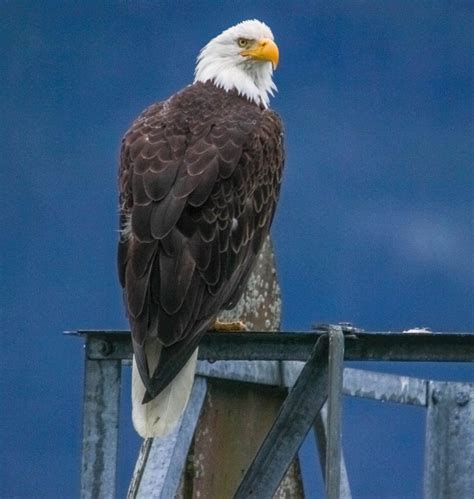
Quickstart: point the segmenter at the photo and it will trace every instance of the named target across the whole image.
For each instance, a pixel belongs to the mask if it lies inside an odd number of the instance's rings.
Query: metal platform
[[[345,361],[474,362],[474,333],[418,333],[364,332],[342,326],[321,326],[318,331],[307,333],[210,333],[204,336],[199,349],[199,362],[190,402],[181,421],[170,435],[164,439],[144,441],[129,492],[129,497],[171,498],[177,489],[206,392],[208,378],[220,378],[285,387],[290,390],[276,420],[235,494],[236,498],[271,498],[307,433],[314,428],[325,473],[326,496],[331,499],[350,496],[350,489],[341,448],[341,430],[342,396],[347,395],[421,406],[427,408],[424,492],[427,498],[467,498],[474,489],[474,475],[470,468],[474,459],[474,383],[444,382],[344,368]],[[71,333],[85,338],[86,355],[81,486],[81,497],[115,497],[120,386],[122,365],[131,359],[132,351],[129,331],[76,331]]]

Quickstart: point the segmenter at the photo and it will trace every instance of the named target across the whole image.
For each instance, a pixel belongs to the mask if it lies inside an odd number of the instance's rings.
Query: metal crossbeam
[[[344,361],[401,361],[460,362],[474,362],[474,333],[457,333],[435,332],[427,334],[419,333],[363,332],[345,337],[345,350]],[[325,333],[311,332],[260,333],[256,332],[240,333],[206,333],[201,340],[198,358],[208,360],[293,360],[306,361],[309,357],[313,347],[319,337]],[[132,349],[129,331],[97,331],[78,330],[70,333],[94,339],[86,344],[88,359],[132,359]]]
[[[428,385],[429,381],[413,377],[351,368],[343,368],[343,380],[342,393],[349,396],[389,402],[427,407]],[[198,361],[196,374],[210,378],[249,382],[263,385],[282,386],[290,388],[294,385],[304,366],[304,362],[298,361],[284,361],[279,365],[274,361],[219,361],[210,363],[206,361]]]
[[[344,368],[343,394],[355,397],[367,398],[384,402],[392,402],[427,407],[427,399],[428,381],[423,379],[407,376],[348,368]]]

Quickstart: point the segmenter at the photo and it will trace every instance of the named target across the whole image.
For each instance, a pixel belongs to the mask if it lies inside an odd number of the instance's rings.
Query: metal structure
[[[129,498],[171,498],[177,490],[193,435],[204,400],[208,379],[215,378],[243,381],[288,388],[288,394],[272,427],[235,493],[236,498],[271,498],[307,433],[314,428],[325,476],[326,495],[329,499],[350,497],[350,489],[341,448],[341,395],[347,395],[421,406],[427,409],[424,487],[426,498],[470,498],[474,489],[474,475],[471,468],[474,461],[474,383],[441,382],[354,369],[344,367],[344,361],[474,362],[474,333],[366,333],[346,326],[324,326],[310,333],[210,333],[205,336],[200,346],[198,367],[190,403],[175,430],[166,438],[144,441],[129,490]],[[121,365],[131,359],[132,351],[129,332],[77,331],[85,340],[86,351],[81,488],[81,498],[115,497],[115,476],[117,453]]]

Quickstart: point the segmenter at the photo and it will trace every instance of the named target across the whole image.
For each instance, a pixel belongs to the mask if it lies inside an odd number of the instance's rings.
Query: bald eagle
[[[184,411],[192,386],[200,338],[213,323],[220,310],[233,308],[242,294],[272,222],[279,194],[284,158],[281,122],[277,114],[268,108],[269,97],[276,88],[271,77],[280,57],[271,31],[264,23],[249,19],[226,30],[207,44],[198,56],[194,82],[165,101],[150,105],[133,123],[122,140],[119,174],[120,204],[120,239],[118,247],[118,269],[131,328],[134,354],[132,377],[132,418],[136,430],[143,437],[161,436],[169,432]]]

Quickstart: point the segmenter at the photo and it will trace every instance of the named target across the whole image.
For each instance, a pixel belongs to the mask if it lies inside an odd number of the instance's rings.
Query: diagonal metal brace
[[[327,399],[328,373],[328,338],[325,334],[319,338],[312,351],[310,356],[297,381],[289,393],[271,429],[246,473],[234,497],[235,499],[254,498],[263,499],[272,497],[311,426],[317,414]]]

